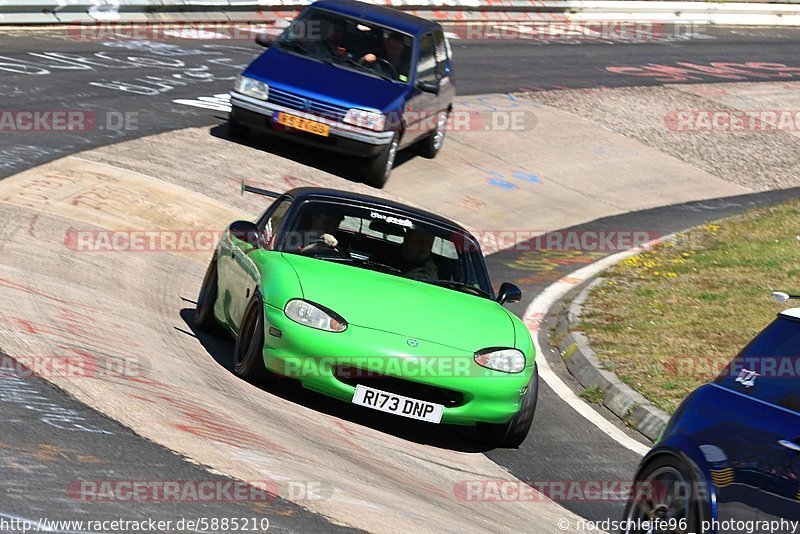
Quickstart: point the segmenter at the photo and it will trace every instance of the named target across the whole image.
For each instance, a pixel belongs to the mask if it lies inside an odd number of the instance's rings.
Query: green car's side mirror
[[[508,282],[501,283],[498,293],[497,300],[501,305],[510,302],[516,302],[521,300],[522,292],[518,286]]]
[[[259,237],[259,231],[257,225],[250,221],[239,220],[232,223],[229,227],[231,236],[256,248],[260,248],[261,244]]]

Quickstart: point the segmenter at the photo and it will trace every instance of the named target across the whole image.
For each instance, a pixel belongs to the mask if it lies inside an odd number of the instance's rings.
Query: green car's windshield
[[[279,47],[297,53],[334,65],[355,70],[396,82],[407,83],[409,79],[413,46],[413,37],[382,26],[362,22],[330,12],[312,8],[307,10],[286,29],[276,42]]]
[[[451,289],[491,298],[492,289],[479,246],[470,234],[441,227],[404,213],[324,201],[307,201],[300,206],[291,225],[283,235],[279,248],[283,252],[304,255],[331,262],[344,263],[358,267],[409,278]]]

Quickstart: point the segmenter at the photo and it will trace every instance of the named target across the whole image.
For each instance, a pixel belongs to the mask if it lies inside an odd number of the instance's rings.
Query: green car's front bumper
[[[265,305],[265,340],[263,354],[266,367],[276,373],[300,380],[304,387],[346,402],[352,402],[356,383],[394,393],[445,405],[441,423],[471,425],[477,422],[506,423],[519,411],[521,398],[526,391],[534,369],[533,357],[526,354],[526,368],[521,373],[511,374],[490,370],[475,364],[472,353],[388,332],[349,325],[346,331],[339,333],[326,332],[301,325],[287,318],[282,309]],[[371,371],[378,374],[364,378],[364,373],[351,374],[355,371]]]

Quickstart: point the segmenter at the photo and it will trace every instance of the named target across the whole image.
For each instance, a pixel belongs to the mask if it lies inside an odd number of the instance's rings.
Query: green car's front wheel
[[[534,366],[534,371],[518,412],[509,422],[500,424],[482,423],[477,423],[476,428],[479,436],[485,444],[494,447],[517,448],[523,443],[528,434],[531,427],[535,412],[538,394],[538,368]]]
[[[207,269],[197,300],[194,320],[193,324],[202,330],[209,331],[219,330],[219,326],[215,319],[213,309],[217,298],[218,288],[217,263],[216,257],[213,257]]]
[[[267,374],[263,359],[264,333],[264,307],[258,291],[248,305],[237,337],[234,352],[234,373],[238,376],[250,381],[264,378]]]

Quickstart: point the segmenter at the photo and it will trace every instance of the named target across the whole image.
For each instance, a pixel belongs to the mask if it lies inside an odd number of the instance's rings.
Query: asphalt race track
[[[195,99],[229,91],[235,75],[259,53],[258,45],[241,41],[107,41],[79,40],[73,32],[43,32],[0,34],[2,44],[0,98],[14,103],[14,109],[75,109],[96,111],[98,123],[90,131],[73,134],[18,133],[4,143],[0,155],[0,178],[57,157],[136,136],[144,136],[168,130],[208,124],[215,114],[191,106],[171,104],[175,99]],[[678,66],[678,61],[706,67],[715,62],[747,63],[751,62],[778,63],[797,67],[797,47],[800,42],[800,30],[788,28],[779,30],[703,29],[700,37],[661,42],[611,44],[575,41],[564,44],[543,44],[532,41],[452,41],[456,68],[455,76],[459,94],[464,95],[562,88],[588,88],[659,84],[676,81],[674,75],[663,75],[663,69],[617,75],[608,68],[640,68],[644,65]],[[676,82],[699,83],[738,81],[695,68],[696,73]],[[741,81],[763,81],[763,75],[754,75]]]
[[[0,179],[91,149],[178,130],[224,124],[226,102],[218,96],[228,92],[234,77],[260,50],[249,42],[215,41],[79,41],[60,31],[30,32],[0,32],[0,110],[85,110],[93,120],[80,132],[0,132]],[[0,405],[5,416],[0,441],[0,518],[112,519],[136,511],[137,516],[174,520],[187,517],[268,517],[272,529],[291,531],[327,530],[375,523],[326,517],[296,493],[281,491],[281,498],[257,499],[247,502],[179,503],[87,503],[71,497],[68,489],[80,480],[207,480],[236,482],[222,474],[210,474],[204,468],[130,429],[41,379],[20,380],[0,376]],[[674,83],[761,82],[772,79],[757,67],[735,80],[715,72],[712,63],[779,64],[799,69],[800,30],[748,30],[712,29],[694,37],[647,43],[541,43],[521,41],[453,41],[459,94],[472,95],[570,88],[582,89]],[[402,430],[380,416],[357,414],[286,385],[272,392],[308,413],[367,427],[395,438],[440,449],[444,458],[483,455],[521,481],[628,481],[640,456],[588,422],[542,382],[534,429],[520,450],[481,450],[467,430],[444,437],[424,426],[409,425]],[[667,234],[758,205],[800,196],[798,188],[684,202],[611,215],[552,230],[599,231],[648,229],[654,236]],[[553,281],[602,255],[573,256],[570,261],[553,263],[542,277],[533,266],[524,276],[513,266],[523,254],[509,250],[488,257],[494,283],[513,279],[524,289],[525,299],[509,308],[521,316],[532,299]],[[174,335],[195,337],[218,365],[214,368],[222,376],[228,375],[230,343],[192,331],[187,324],[193,296],[186,293]],[[619,519],[623,502],[567,500],[557,503],[576,515],[592,520]],[[1,232],[0,254],[21,254],[19,230]],[[578,391],[555,354],[544,354],[559,376]],[[643,445],[647,441],[602,412],[622,432]],[[393,175],[389,195],[402,194],[404,185]],[[2,277],[0,287],[22,286],[28,281]],[[195,274],[203,268],[176,261],[173,266]],[[228,142],[223,128],[211,129],[216,142]],[[549,261],[535,253],[524,258],[536,266]],[[535,524],[536,531],[557,531],[554,524]],[[488,503],[476,503],[487,517],[494,515]],[[11,203],[5,216],[13,218],[21,206]],[[237,395],[230,396],[231,403],[248,408]],[[471,476],[464,463],[459,478]],[[286,157],[303,163],[302,157],[292,153]],[[504,517],[495,517],[496,524],[504,525]],[[169,385],[171,376],[157,377]],[[321,493],[333,490],[322,483]],[[15,352],[0,344],[0,351]],[[683,67],[681,74],[669,67]],[[402,167],[414,167],[414,159]]]

